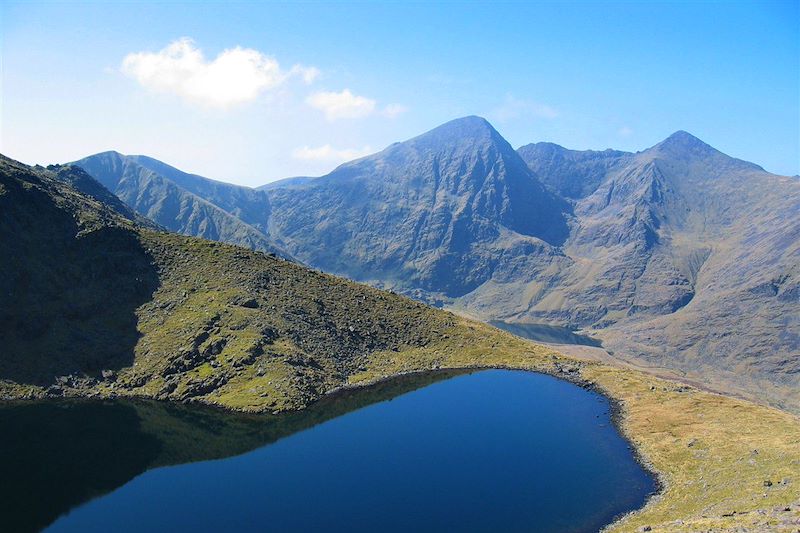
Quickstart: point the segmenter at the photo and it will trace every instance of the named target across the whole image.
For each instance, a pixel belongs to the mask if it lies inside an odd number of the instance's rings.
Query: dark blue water
[[[236,457],[151,469],[109,493],[73,509],[52,524],[48,532],[237,531],[595,531],[621,513],[640,507],[654,488],[653,480],[636,462],[629,447],[609,421],[609,403],[600,395],[548,376],[524,372],[493,370],[455,377],[345,414]]]

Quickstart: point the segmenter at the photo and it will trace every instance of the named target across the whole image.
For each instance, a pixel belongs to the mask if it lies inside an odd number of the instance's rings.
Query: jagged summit
[[[684,130],[678,130],[666,138],[664,142],[677,142],[681,143],[685,145],[692,144],[701,144],[707,146],[707,144],[697,137],[688,132]]]
[[[516,151],[525,162],[543,183],[564,197],[574,199],[583,197],[594,191],[608,173],[609,169],[624,163],[631,157],[632,153],[608,149],[603,151],[585,150],[572,150],[551,142],[540,142],[524,145]]]
[[[94,157],[117,158],[125,157],[126,155],[119,152],[115,150],[107,150],[94,154],[93,158]]]

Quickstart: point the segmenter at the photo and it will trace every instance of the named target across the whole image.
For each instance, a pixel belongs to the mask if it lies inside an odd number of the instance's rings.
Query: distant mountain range
[[[263,222],[269,214],[269,202],[264,192],[206,179],[202,177],[185,173],[149,157],[141,156],[124,156],[115,152],[103,152],[76,162],[83,169],[137,212],[169,230],[188,235],[226,242],[255,250],[271,252],[286,257],[286,252],[274,244],[264,232]]]
[[[530,144],[515,151],[489,123],[478,117],[465,117],[367,157],[342,165],[326,176],[290,178],[255,189],[231,185],[184,173],[149,157],[102,153],[76,162],[139,213],[172,230],[290,256],[313,267],[398,291],[483,318],[582,328],[601,338],[615,356],[640,365],[670,368],[698,380],[800,411],[800,180],[774,175],[754,164],[729,157],[685,132],[677,132],[652,148],[639,152],[569,150],[551,143]]]

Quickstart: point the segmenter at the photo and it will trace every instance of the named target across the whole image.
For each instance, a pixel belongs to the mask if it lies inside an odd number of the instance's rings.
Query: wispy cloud
[[[317,68],[312,66],[308,67],[301,65],[295,65],[290,69],[290,74],[295,75],[299,75],[302,79],[305,84],[309,85],[315,81],[321,74],[321,71]]]
[[[382,109],[381,114],[388,118],[394,118],[408,111],[408,107],[401,104],[393,103],[395,104],[389,104]]]
[[[312,161],[333,162],[344,162],[359,158],[373,153],[373,151],[368,145],[360,149],[353,148],[345,149],[337,149],[326,143],[325,145],[314,148],[308,146],[304,146],[293,150],[292,157],[296,159]]]
[[[507,95],[503,103],[494,109],[489,114],[490,118],[500,122],[526,117],[531,117],[547,119],[554,119],[559,116],[559,112],[554,108],[548,105],[529,100],[516,98],[511,95]]]
[[[340,92],[327,92],[323,91],[314,93],[306,98],[306,103],[312,107],[323,112],[326,118],[330,121],[341,119],[348,119],[365,117],[373,113],[376,107],[376,101],[372,99],[354,94],[347,88]]]
[[[140,52],[128,54],[122,61],[121,71],[144,87],[155,92],[174,94],[193,104],[224,109],[253,101],[263,92],[276,89],[294,75],[307,84],[312,83],[319,75],[318,68],[296,65],[286,71],[282,69],[277,60],[253,49],[239,47],[223,50],[214,60],[208,60],[191,39],[181,38],[171,43],[158,52]]]
[[[633,130],[629,127],[628,126],[624,126],[618,130],[619,137],[620,136],[626,138],[631,136],[633,134]]]
[[[379,110],[375,99],[353,94],[348,88],[339,92],[322,91],[313,93],[306,98],[306,103],[316,109],[323,112],[327,120],[332,121],[343,119],[351,119],[362,118],[376,114],[389,118],[394,118],[408,111],[406,106],[396,103],[389,104]]]

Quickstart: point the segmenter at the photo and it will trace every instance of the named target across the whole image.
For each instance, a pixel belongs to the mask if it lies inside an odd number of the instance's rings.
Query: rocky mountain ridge
[[[188,235],[226,242],[255,250],[264,251],[287,257],[287,253],[274,243],[259,227],[255,213],[269,212],[269,202],[264,194],[249,188],[226,184],[182,172],[156,160],[143,156],[124,156],[116,152],[105,152],[74,162],[137,212],[169,230]]]

